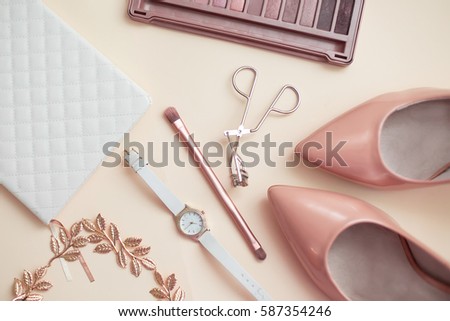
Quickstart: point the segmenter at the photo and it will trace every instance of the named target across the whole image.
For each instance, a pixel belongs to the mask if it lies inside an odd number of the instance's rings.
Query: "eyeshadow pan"
[[[286,0],[285,5],[284,11],[282,19],[283,21],[291,23],[295,23],[298,15],[300,0]]]
[[[336,0],[322,0],[317,26],[318,29],[323,30],[330,31],[332,26],[333,18],[336,5]]]
[[[231,2],[230,9],[236,11],[242,12],[244,9],[245,4],[245,0],[231,0]]]
[[[227,3],[227,0],[213,0],[213,6],[218,7],[225,8]]]
[[[281,0],[267,0],[267,4],[266,8],[265,15],[266,18],[275,19],[275,20],[279,18],[280,9],[281,5]]]
[[[351,21],[354,4],[355,0],[341,0],[337,17],[335,29],[334,31],[339,34],[343,34],[347,35],[348,34]]]
[[[314,25],[315,17],[317,8],[318,0],[305,0],[301,17],[300,23],[302,26],[311,27]]]
[[[262,14],[262,10],[264,2],[264,0],[249,0],[249,4],[247,12],[252,15],[256,15],[259,16]]]

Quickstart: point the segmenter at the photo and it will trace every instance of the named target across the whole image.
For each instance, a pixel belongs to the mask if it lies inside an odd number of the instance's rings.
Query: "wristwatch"
[[[143,160],[135,150],[131,149],[130,151],[125,150],[125,161],[143,180],[149,186],[165,205],[174,216],[177,228],[184,235],[197,241],[227,269],[256,300],[271,300],[269,296],[245,270],[240,265],[220,244],[213,236],[211,232],[207,226],[204,212],[200,210],[192,208],[181,201],[171,192],[149,167],[148,164],[144,164]]]

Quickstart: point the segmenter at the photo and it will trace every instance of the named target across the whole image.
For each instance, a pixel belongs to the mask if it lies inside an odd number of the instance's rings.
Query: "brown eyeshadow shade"
[[[242,12],[244,9],[245,4],[245,0],[231,0],[231,2],[230,9],[236,11]]]
[[[335,33],[348,35],[347,34],[349,33],[349,29],[351,22],[353,9],[355,0],[341,0],[337,17],[335,29]]]
[[[285,5],[284,11],[282,19],[283,21],[291,23],[295,23],[297,18],[299,6],[300,4],[300,0],[286,0]]]
[[[265,15],[266,18],[275,19],[275,20],[279,18],[281,4],[281,0],[267,0],[267,4],[266,8]]]
[[[227,3],[227,0],[213,0],[213,6],[218,7],[225,8]]]
[[[332,26],[333,18],[336,5],[336,0],[322,0],[317,26],[318,29],[323,30],[330,31]]]
[[[252,15],[261,16],[262,12],[263,4],[264,4],[264,0],[249,0],[249,4],[247,12]]]
[[[305,0],[302,13],[300,21],[300,24],[303,26],[312,27],[314,24],[316,12],[317,8],[318,0]]]
[[[195,3],[208,5],[209,4],[209,0],[194,0]]]

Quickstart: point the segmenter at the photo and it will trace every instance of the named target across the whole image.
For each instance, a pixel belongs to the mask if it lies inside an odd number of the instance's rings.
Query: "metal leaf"
[[[142,267],[140,262],[135,258],[133,258],[131,262],[130,267],[131,272],[134,276],[139,277],[142,271]]]
[[[126,267],[128,262],[127,257],[123,248],[120,248],[122,249],[118,252],[117,257],[118,262],[121,267],[124,268]]]
[[[157,271],[155,271],[155,278],[157,282],[160,286],[165,286],[163,278],[161,274]]]
[[[45,275],[47,271],[47,267],[42,267],[38,269],[34,272],[36,280],[38,280],[45,276]]]
[[[62,227],[59,232],[59,239],[64,246],[66,246],[68,241],[68,237],[64,229]]]
[[[25,301],[41,301],[43,300],[43,296],[39,294],[32,293],[28,295],[25,299]]]
[[[21,296],[24,292],[24,289],[22,281],[16,278],[14,280],[13,292],[14,290],[14,295],[17,297]]]
[[[76,222],[78,223],[74,223],[71,228],[71,236],[74,237],[75,237],[80,233],[82,225],[80,222]]]
[[[172,301],[183,301],[185,298],[185,292],[179,287],[173,295],[172,297]]]
[[[156,265],[151,259],[147,258],[143,258],[142,260],[141,258],[141,262],[144,267],[145,268],[149,270],[154,270],[156,269]]]
[[[75,261],[79,259],[80,253],[78,250],[72,250],[74,251],[69,251],[65,254],[62,257],[67,261],[71,262]]]
[[[165,285],[168,290],[171,291],[175,288],[177,281],[175,275],[176,274],[173,274],[169,275],[165,282]]]
[[[164,290],[159,288],[152,288],[154,289],[150,290],[150,294],[152,294],[155,298],[160,299],[168,299],[170,298],[168,293]]]
[[[40,291],[46,291],[50,289],[53,285],[50,283],[46,281],[41,281],[35,285],[34,289]]]
[[[60,252],[60,246],[58,241],[55,237],[51,236],[51,244],[50,242],[51,251],[56,255],[58,255]]]
[[[89,242],[87,238],[82,236],[77,236],[73,241],[73,246],[77,248],[80,248],[86,246],[88,243]]]
[[[83,219],[82,222],[83,228],[88,231],[93,232],[97,231],[96,230],[96,226],[90,221],[86,219]]]
[[[142,240],[141,238],[131,237],[128,238],[124,240],[124,244],[129,247],[135,247],[139,246]]]
[[[89,243],[97,244],[93,252],[105,254],[114,251],[116,255],[119,265],[123,268],[127,266],[130,259],[130,271],[134,276],[139,277],[142,272],[142,267],[149,270],[154,271],[154,277],[160,288],[154,288],[150,292],[155,298],[163,300],[184,300],[185,296],[185,292],[179,287],[175,290],[177,282],[175,275],[171,274],[165,281],[163,277],[156,269],[156,265],[154,261],[144,256],[150,252],[150,247],[140,246],[143,239],[136,237],[129,237],[124,241],[121,240],[118,228],[115,224],[111,223],[107,226],[106,221],[99,213],[94,221],[84,219],[72,225],[69,233],[64,227],[60,228],[58,236],[51,236],[50,246],[54,256],[49,262],[49,264],[38,269],[31,273],[25,270],[23,273],[23,279],[14,279],[13,290],[15,296],[14,301],[24,300],[27,301],[40,301],[44,298],[41,294],[33,293],[29,291],[47,291],[54,286],[49,282],[42,280],[54,259],[61,257],[68,261],[75,261],[79,259],[81,254],[78,248],[86,246]],[[86,231],[87,236],[79,236],[82,229]],[[108,228],[109,233],[105,232]],[[110,233],[111,240],[108,235]],[[73,247],[71,251],[68,250]],[[107,242],[101,243],[106,240]]]
[[[12,301],[24,301],[26,297],[26,294],[24,294],[26,293],[22,294],[14,298]]]
[[[103,218],[101,214],[98,214],[96,220],[97,227],[102,231],[104,231],[106,228],[106,222],[104,218]]]
[[[150,251],[151,248],[149,247],[139,247],[135,248],[132,252],[134,255],[139,256],[143,256],[147,255]]]
[[[101,235],[97,234],[92,234],[87,237],[89,243],[94,243],[92,244],[100,243],[103,239],[103,237]]]
[[[97,253],[105,254],[111,252],[113,250],[111,246],[111,245],[104,243],[100,244],[99,244],[94,248],[94,252]]]
[[[28,271],[24,269],[23,276],[23,280],[26,286],[31,287],[34,281],[33,275]]]
[[[115,224],[111,223],[110,226],[110,232],[113,243],[115,244],[117,240],[118,240],[120,236],[117,226]]]

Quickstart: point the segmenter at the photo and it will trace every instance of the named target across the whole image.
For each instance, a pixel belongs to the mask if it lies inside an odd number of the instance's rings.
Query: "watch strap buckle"
[[[129,150],[131,151],[125,150],[124,151],[124,158],[125,164],[126,164],[132,168],[136,173],[144,167],[145,165],[143,158],[133,149]]]

